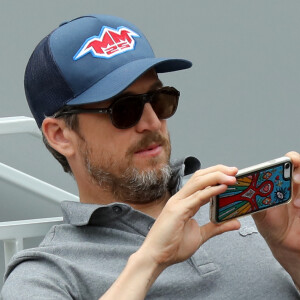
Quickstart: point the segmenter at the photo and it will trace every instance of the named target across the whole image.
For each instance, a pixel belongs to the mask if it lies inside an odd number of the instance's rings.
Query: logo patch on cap
[[[77,60],[89,53],[91,53],[94,57],[99,58],[110,58],[123,53],[134,49],[135,45],[135,41],[133,37],[140,37],[137,33],[126,27],[122,26],[115,29],[105,26],[103,26],[99,35],[100,36],[93,36],[87,39],[72,59]]]

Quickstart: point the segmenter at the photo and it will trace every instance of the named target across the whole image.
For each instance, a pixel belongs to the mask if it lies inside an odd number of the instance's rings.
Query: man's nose
[[[136,128],[138,132],[142,132],[146,130],[151,131],[156,131],[160,129],[161,127],[161,121],[157,116],[152,107],[150,103],[146,103],[144,106],[143,112],[141,118],[138,123],[137,122]]]

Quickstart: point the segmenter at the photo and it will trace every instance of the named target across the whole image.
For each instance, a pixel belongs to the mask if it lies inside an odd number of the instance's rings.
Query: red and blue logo
[[[97,58],[105,58],[107,59],[126,52],[129,51],[134,50],[136,41],[135,43],[134,37],[140,37],[137,33],[126,27],[122,26],[115,29],[105,26],[103,26],[99,35],[100,36],[93,36],[87,39],[72,59],[77,60],[90,53]]]

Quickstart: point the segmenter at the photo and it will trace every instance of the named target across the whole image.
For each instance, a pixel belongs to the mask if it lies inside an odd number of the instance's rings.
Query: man
[[[227,186],[235,182],[236,168],[219,165],[198,172],[199,162],[191,157],[180,163],[170,166],[170,143],[166,120],[175,113],[180,93],[174,87],[164,87],[156,73],[186,69],[192,65],[189,61],[178,59],[155,58],[151,48],[143,34],[135,26],[124,20],[115,17],[98,15],[78,18],[61,26],[40,42],[31,56],[25,74],[25,91],[30,108],[43,133],[45,144],[61,163],[65,171],[73,174],[79,189],[80,203],[64,202],[62,206],[65,224],[52,228],[39,248],[22,251],[15,256],[8,269],[2,295],[4,299],[163,299],[295,299],[299,297],[296,286],[300,286],[300,191],[300,155],[294,152],[288,154],[295,166],[293,200],[290,204],[266,211],[255,216],[256,226],[265,240],[254,229],[246,235],[234,230],[239,229],[240,223],[235,220],[218,225],[208,222],[205,206],[211,197],[225,191]],[[191,178],[180,190],[181,176],[194,172]],[[248,229],[254,226],[250,218],[244,221]]]

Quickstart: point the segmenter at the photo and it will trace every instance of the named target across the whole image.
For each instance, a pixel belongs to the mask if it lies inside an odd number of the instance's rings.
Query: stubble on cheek
[[[113,158],[115,154],[105,151],[93,151],[83,140],[80,149],[86,170],[92,183],[103,189],[112,193],[116,201],[136,203],[143,203],[154,201],[166,193],[169,179],[171,175],[171,171],[169,165],[170,155],[171,149],[169,136],[163,137],[159,134],[151,133],[143,138],[143,139],[128,149],[124,157],[117,160]],[[149,164],[153,168],[134,166],[133,156],[135,152],[148,146],[153,142],[161,145],[164,149],[165,155],[148,159]],[[159,168],[154,168],[159,165]]]
[[[116,178],[119,178],[128,173],[128,169],[134,169],[140,172],[144,172],[143,167],[135,166],[134,163],[134,157],[136,152],[147,147],[153,143],[161,145],[164,150],[164,155],[147,159],[149,166],[153,168],[159,164],[163,165],[169,164],[171,150],[169,134],[166,138],[157,133],[149,133],[148,135],[127,149],[124,158],[118,151],[117,145],[114,152],[114,153],[104,150],[93,151],[92,147],[88,147],[86,142],[83,140],[80,146],[80,151],[84,161],[84,163],[90,175],[97,174],[96,179],[98,182],[101,176],[105,177],[99,181],[110,182],[112,180],[105,179],[107,174],[110,174]]]

